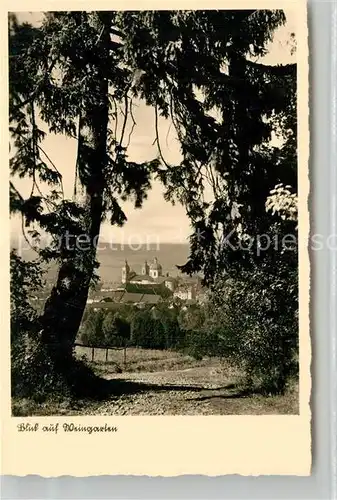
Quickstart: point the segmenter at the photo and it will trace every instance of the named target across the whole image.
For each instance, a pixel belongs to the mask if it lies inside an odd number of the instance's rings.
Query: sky
[[[128,219],[122,228],[113,227],[107,222],[103,223],[101,231],[102,240],[128,244],[154,242],[187,243],[187,239],[191,231],[184,207],[180,205],[173,206],[163,198],[163,189],[159,181],[154,181],[151,189],[141,209],[134,209],[132,202],[127,202],[122,205]],[[129,159],[138,162],[152,159],[157,156],[157,147],[152,144],[155,138],[154,121],[154,110],[143,103],[138,102],[134,109],[134,114],[136,123],[128,150]],[[71,199],[73,193],[74,177],[74,169],[77,145],[75,140],[53,134],[49,134],[44,142],[43,148],[62,174],[65,195]],[[296,19],[294,11],[286,11],[287,23],[276,31],[273,42],[269,46],[269,53],[257,62],[268,64],[287,64],[294,61],[295,56],[290,54],[290,46],[287,42],[291,33],[296,33]],[[168,163],[178,163],[181,159],[178,142],[172,125],[169,120],[159,119],[159,135],[164,157]],[[15,179],[15,185],[24,196],[29,195],[31,188],[31,179]],[[11,238],[21,234],[21,218],[17,216],[11,220]],[[28,21],[36,24],[39,14],[25,12],[18,15],[20,21]]]

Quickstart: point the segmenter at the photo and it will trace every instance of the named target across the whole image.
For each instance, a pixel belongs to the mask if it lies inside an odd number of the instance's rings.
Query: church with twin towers
[[[163,272],[162,267],[156,256],[153,261],[149,264],[146,260],[141,269],[141,274],[137,274],[134,270],[132,270],[126,260],[124,265],[122,269],[122,283],[126,284],[128,283],[148,285],[149,284],[164,284],[168,288],[173,291],[174,291],[176,284],[176,279],[169,276],[170,275],[163,276]]]

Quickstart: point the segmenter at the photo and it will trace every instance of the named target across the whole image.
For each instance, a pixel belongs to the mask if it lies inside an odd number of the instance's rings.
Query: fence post
[[[108,348],[106,348],[106,357],[105,361],[108,362]]]
[[[94,360],[94,347],[92,347],[92,363]]]
[[[126,369],[126,347],[124,347],[124,369]]]

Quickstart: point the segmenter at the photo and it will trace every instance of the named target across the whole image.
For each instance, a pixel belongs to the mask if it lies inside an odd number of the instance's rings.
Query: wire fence
[[[95,346],[79,343],[75,343],[76,353],[80,355],[84,355],[93,362],[96,361],[103,362],[116,361],[115,356],[110,355],[116,351],[120,351],[122,355],[122,359],[119,361],[122,361],[125,368],[127,360],[127,347],[123,347],[103,346],[95,345]]]

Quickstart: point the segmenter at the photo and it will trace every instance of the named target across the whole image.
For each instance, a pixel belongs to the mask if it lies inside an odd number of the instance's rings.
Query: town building
[[[149,307],[154,306],[162,300],[160,295],[145,293],[141,291],[133,293],[125,290],[120,291],[116,291],[111,293],[109,297],[105,297],[99,301],[87,302],[87,307],[92,309],[96,311],[100,309],[117,310],[123,304],[131,304],[139,308]]]
[[[196,297],[196,286],[183,283],[178,288],[174,290],[173,295],[176,298],[178,298],[182,300],[194,300]]]
[[[149,264],[146,260],[143,265],[141,270],[141,274],[137,274],[134,270],[132,270],[126,260],[124,265],[122,269],[122,283],[125,284],[154,285],[157,284],[157,285],[162,284],[166,287],[173,292],[177,284],[177,280],[169,275],[163,276],[163,269],[156,256],[153,262]]]
[[[157,257],[151,263],[145,261],[140,270],[139,274],[132,269],[126,259],[121,271],[121,282],[118,286],[108,282],[88,298],[87,305],[96,309],[105,308],[115,308],[117,304],[132,304],[137,307],[153,306],[163,300],[178,299],[185,302],[186,304],[191,303],[201,302],[204,293],[199,276],[182,276],[173,277],[168,274],[164,275],[162,266],[159,262]]]

